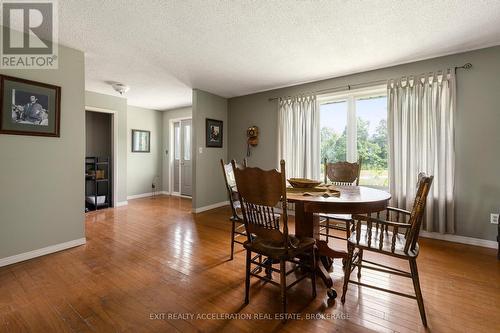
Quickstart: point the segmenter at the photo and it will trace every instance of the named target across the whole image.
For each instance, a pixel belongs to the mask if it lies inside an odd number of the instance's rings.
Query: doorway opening
[[[184,119],[172,119],[170,123],[171,143],[170,151],[172,152],[170,162],[171,167],[170,168],[170,194],[185,197],[192,197],[192,118],[186,118]]]
[[[115,171],[114,150],[114,114],[110,112],[103,112],[91,110],[86,110],[85,115],[85,126],[86,132],[85,139],[86,143],[85,160],[85,212],[97,210],[105,208],[114,207],[115,198],[114,187]]]

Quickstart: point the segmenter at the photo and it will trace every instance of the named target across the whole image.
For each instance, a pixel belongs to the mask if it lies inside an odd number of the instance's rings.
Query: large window
[[[376,89],[362,90],[320,97],[321,169],[322,178],[324,174],[323,163],[325,157],[329,162],[342,161],[348,161],[352,162],[362,159],[362,165],[360,185],[388,188],[388,155],[387,132],[387,100],[385,86]]]

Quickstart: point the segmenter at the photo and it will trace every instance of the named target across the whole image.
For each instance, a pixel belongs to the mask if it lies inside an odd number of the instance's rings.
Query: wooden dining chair
[[[324,183],[328,185],[349,186],[358,186],[360,177],[361,165],[361,160],[355,163],[343,162],[328,163],[326,158],[324,161]],[[335,238],[345,240],[347,240],[349,236],[349,229],[348,225],[351,220],[351,214],[320,214],[320,235],[325,236],[327,241],[330,238]],[[330,234],[330,230],[343,230],[347,232],[345,237],[338,236],[334,234]]]
[[[232,160],[234,172],[247,238],[244,246],[247,252],[246,259],[245,304],[249,304],[250,275],[256,277],[267,282],[280,287],[281,293],[282,313],[286,313],[286,291],[305,278],[310,277],[312,281],[312,295],[316,298],[316,285],[315,238],[299,237],[289,234],[288,227],[285,162],[281,160],[280,167],[280,172],[273,170],[266,171],[259,168],[240,167]],[[250,269],[252,264],[270,269],[280,274],[280,283],[275,282],[266,275],[263,276]],[[252,259],[252,253],[259,254],[279,263],[279,269],[266,266],[262,263]],[[300,269],[304,274],[287,286],[287,276]],[[279,221],[275,217],[275,208],[279,203],[281,207],[281,223],[284,229],[280,229]],[[286,262],[293,262],[296,266],[286,272]]]
[[[434,177],[421,173],[418,179],[417,192],[411,212],[403,209],[391,208],[386,209],[386,220],[381,220],[379,212],[377,218],[368,216],[353,215],[353,223],[350,237],[348,241],[348,258],[346,263],[342,297],[341,300],[344,304],[347,290],[349,283],[372,288],[417,300],[423,326],[427,327],[426,315],[420,286],[416,260],[419,253],[418,240],[428,194]],[[415,295],[407,294],[359,282],[362,267],[413,279]],[[371,251],[409,261],[410,272],[405,271],[363,259],[362,251]],[[358,267],[358,281],[351,280],[350,276],[355,267]],[[356,248],[361,255],[354,254]],[[391,215],[396,221],[390,221]]]
[[[244,241],[241,237],[246,237],[246,234],[244,226],[243,217],[241,213],[241,206],[238,198],[236,184],[233,169],[231,162],[225,164],[223,158],[220,161],[222,167],[226,188],[231,209],[231,214],[230,220],[232,224],[231,235],[231,249],[230,260],[233,260],[234,254],[234,247],[235,243],[243,245]],[[247,165],[247,161],[245,158],[243,161],[243,166],[246,167]]]

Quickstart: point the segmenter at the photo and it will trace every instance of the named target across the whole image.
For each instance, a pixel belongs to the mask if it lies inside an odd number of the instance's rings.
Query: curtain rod
[[[377,84],[385,83],[389,80],[375,80],[377,81],[364,82],[366,83],[351,84],[324,89],[315,91],[308,93],[301,93],[301,95],[312,94],[312,93],[317,94],[332,92],[343,90],[350,90],[354,87],[365,87]],[[471,63],[467,63],[462,66],[457,66],[453,67],[455,74],[458,69],[461,69],[468,70],[472,68],[472,64]],[[272,97],[267,100],[270,101],[276,100],[282,98],[289,98],[293,96],[275,96],[277,97]]]

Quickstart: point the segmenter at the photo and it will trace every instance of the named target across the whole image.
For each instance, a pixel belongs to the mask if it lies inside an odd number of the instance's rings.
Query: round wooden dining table
[[[328,241],[320,239],[319,213],[332,214],[366,214],[378,212],[385,210],[391,197],[390,193],[384,191],[362,186],[332,186],[331,189],[341,192],[338,196],[304,195],[304,192],[295,192],[287,193],[287,201],[295,204],[295,235],[300,236],[311,237],[315,238],[318,250],[319,257],[340,258],[347,259],[347,251],[334,250],[328,246]],[[326,268],[318,259],[317,272],[329,288],[333,286],[333,282]]]

